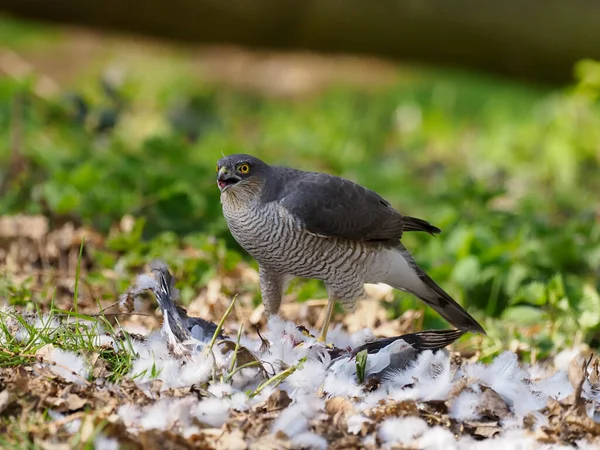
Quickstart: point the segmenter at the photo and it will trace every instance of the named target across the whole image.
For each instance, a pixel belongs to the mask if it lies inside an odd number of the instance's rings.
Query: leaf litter
[[[528,365],[520,363],[516,354],[507,350],[487,365],[446,349],[461,334],[451,330],[405,334],[394,339],[375,339],[386,324],[383,316],[373,314],[372,328],[346,322],[346,332],[339,326],[331,331],[329,347],[317,342],[314,327],[305,328],[273,316],[260,333],[242,314],[233,300],[220,325],[194,316],[179,305],[174,278],[165,263],[155,262],[148,274],[140,274],[118,303],[121,312],[135,312],[151,290],[161,310],[161,329],[138,325],[134,334],[127,331],[130,320],[111,321],[92,315],[79,317],[18,310],[5,305],[0,312],[0,351],[5,362],[0,369],[0,416],[3,435],[18,425],[42,448],[71,448],[88,441],[98,448],[383,448],[596,448],[600,443],[600,358],[568,348],[551,362]],[[72,268],[77,233],[69,228],[53,246],[61,251],[50,255]],[[31,246],[46,239],[44,225],[36,221],[29,236],[18,237]],[[115,377],[114,360],[101,357],[101,351],[124,358],[122,377]],[[75,341],[85,335],[89,344],[77,349],[66,330],[76,329]],[[24,255],[12,247],[3,257],[12,264]],[[13,235],[20,228],[3,224]],[[433,340],[440,346],[426,345]]]

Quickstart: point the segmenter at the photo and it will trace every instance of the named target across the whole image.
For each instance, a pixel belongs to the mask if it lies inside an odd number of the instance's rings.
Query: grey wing
[[[288,182],[284,188],[280,201],[282,206],[302,221],[309,232],[326,237],[339,237],[352,240],[369,241],[383,241],[400,239],[404,231],[426,231],[433,234],[441,231],[424,220],[402,215],[377,193],[346,179],[325,174],[315,173],[305,173],[304,175]]]
[[[376,353],[390,344],[399,339],[403,339],[407,343],[413,347],[416,351],[420,352],[426,350],[436,351],[453,343],[465,334],[467,330],[461,330],[452,329],[448,330],[429,330],[398,336],[378,339],[372,342],[359,346],[352,350],[351,354],[353,358],[361,351],[366,350],[370,354]]]

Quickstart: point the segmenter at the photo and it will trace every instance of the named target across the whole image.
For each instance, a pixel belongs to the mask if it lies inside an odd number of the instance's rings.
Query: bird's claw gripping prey
[[[383,198],[375,192],[353,182],[336,176],[270,165],[251,155],[237,154],[219,159],[217,166],[217,185],[221,192],[222,209],[229,228],[236,241],[258,262],[261,293],[266,312],[275,315],[279,310],[286,281],[293,277],[315,278],[324,281],[329,295],[326,319],[319,339],[325,341],[335,301],[340,301],[350,312],[355,309],[357,301],[365,297],[364,283],[384,283],[414,295],[430,306],[456,328],[485,334],[483,327],[429,277],[416,263],[400,241],[405,231],[422,231],[437,235],[441,230],[424,220],[400,214]]]

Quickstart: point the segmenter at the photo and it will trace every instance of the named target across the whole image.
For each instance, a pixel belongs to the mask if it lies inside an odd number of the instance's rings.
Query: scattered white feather
[[[115,438],[110,438],[101,433],[99,433],[94,440],[94,450],[119,450],[120,446],[119,442]]]
[[[300,332],[293,323],[271,316],[264,334],[271,346],[265,351],[259,339],[243,335],[240,343],[256,355],[270,375],[306,360],[277,387],[286,391],[292,400],[291,405],[282,410],[270,431],[286,433],[295,448],[327,448],[327,440],[311,431],[310,423],[323,414],[324,401],[319,395],[344,397],[351,400],[357,413],[347,419],[348,433],[359,434],[365,424],[373,422],[368,417],[368,410],[387,401],[412,401],[449,400],[449,416],[460,422],[477,419],[482,386],[488,386],[502,397],[512,414],[502,421],[502,432],[496,438],[478,442],[466,436],[457,441],[451,432],[441,427],[430,427],[418,417],[386,418],[376,431],[363,438],[364,445],[378,446],[377,439],[387,447],[397,444],[422,449],[461,449],[542,448],[532,435],[523,431],[521,418],[531,413],[535,420],[534,430],[547,424],[547,418],[540,412],[550,398],[560,400],[573,393],[573,388],[567,376],[568,364],[581,353],[575,348],[560,353],[552,365],[522,366],[514,353],[504,352],[490,364],[466,363],[458,371],[451,367],[448,353],[425,351],[403,369],[390,370],[391,355],[404,350],[407,344],[400,339],[367,358],[366,376],[386,371],[379,388],[368,393],[357,381],[355,359],[345,355],[332,362],[328,350],[314,339]],[[122,405],[116,413],[131,431],[150,429],[171,430],[185,436],[197,434],[202,427],[221,427],[230,417],[232,410],[243,411],[267,400],[276,388],[272,384],[250,399],[249,395],[264,378],[256,367],[245,369],[226,382],[222,375],[227,374],[233,354],[230,350],[224,354],[217,345],[210,354],[201,350],[201,343],[213,336],[205,336],[199,327],[192,330],[192,338],[184,356],[173,353],[173,335],[171,347],[159,330],[151,332],[126,326],[127,331],[147,335],[144,340],[131,340],[134,362],[129,375],[148,395],[156,395],[149,381],[162,380],[162,390],[207,383],[210,397],[199,401],[195,396],[172,398],[159,393],[155,402],[143,408],[132,405]],[[89,365],[80,355],[53,347],[48,357],[53,372],[73,383],[84,384],[89,375]],[[349,335],[336,326],[328,337],[340,347],[355,347],[374,339],[371,330],[365,330]],[[600,422],[600,391],[585,381],[583,391],[589,417]],[[47,334],[59,328],[61,323],[51,316],[36,318],[32,314],[26,322]],[[100,326],[82,322],[92,333],[92,342],[98,346],[117,346],[114,338],[105,334]],[[449,399],[450,389],[467,378],[470,386],[456,397]],[[114,449],[114,440],[101,436],[97,438],[96,448]],[[16,335],[23,339],[32,338],[23,326],[18,326]],[[135,287],[150,285],[155,280],[142,278]],[[586,448],[586,442],[580,442],[577,448]],[[212,379],[214,369],[217,377]]]
[[[197,403],[197,399],[193,396],[178,398],[166,397],[158,399],[155,403],[142,408],[131,404],[126,404],[119,407],[117,414],[126,426],[133,431],[136,430],[148,430],[152,429],[165,430],[170,430],[176,425],[184,427],[190,424],[192,420],[191,412]]]
[[[111,348],[117,352],[119,348],[118,345],[115,341],[112,336],[107,335],[103,334],[100,334],[92,337],[92,344],[97,347]]]
[[[148,274],[141,274],[136,277],[135,289],[139,291],[156,288],[158,285],[156,279]]]
[[[424,450],[436,450],[440,449],[447,450],[457,450],[459,447],[453,434],[447,429],[438,426],[434,426],[425,432],[416,440],[415,447]]]
[[[386,377],[386,387],[390,393],[391,398],[397,401],[412,400],[424,401],[441,400],[447,399],[449,393],[453,382],[453,374],[450,367],[450,361],[448,355],[443,352],[439,351],[435,353],[431,351],[425,351],[418,355],[416,360],[405,369],[392,372]]]
[[[600,406],[597,402],[593,402],[586,405],[586,413],[590,419],[591,419],[596,423],[600,423]]]
[[[367,328],[357,331],[350,335],[344,331],[341,324],[337,324],[329,330],[327,336],[327,340],[339,348],[355,348],[376,339],[371,330]]]
[[[384,402],[390,399],[389,395],[386,389],[381,388],[375,390],[362,398],[357,404],[358,410],[363,411],[367,409],[376,407],[380,402],[384,401]]]
[[[61,325],[60,321],[53,315],[45,314],[41,316],[28,314],[23,317],[28,326],[24,326],[20,321],[10,320],[10,324],[12,328],[16,328],[15,339],[21,342],[31,341],[36,344],[43,343],[42,338],[43,334],[45,343],[47,338],[51,338],[57,331]],[[7,318],[11,316],[3,316]]]
[[[169,412],[169,403],[173,403],[168,399],[161,399],[147,408],[144,413],[139,422],[140,427],[145,430],[155,429],[162,430],[167,430],[173,425],[174,421],[173,422],[174,417]]]
[[[243,392],[236,392],[229,397],[229,402],[231,409],[238,411],[245,411],[250,407],[249,402],[248,396]]]
[[[311,360],[304,363],[301,369],[297,370],[289,376],[287,377],[286,382],[294,391],[298,390],[300,395],[311,395],[315,393],[324,382],[326,374],[326,365],[318,361]]]
[[[216,382],[209,385],[208,392],[218,398],[222,398],[233,394],[233,388],[230,383],[220,382]]]
[[[547,398],[537,391],[532,391],[532,386],[528,383],[529,377],[528,373],[519,364],[516,354],[511,352],[506,351],[499,355],[491,364],[487,365],[480,363],[468,366],[465,370],[468,376],[479,379],[486,385],[490,387],[501,396],[517,417],[522,418],[531,412],[543,408],[547,402]]]
[[[170,402],[166,402],[166,407],[161,408],[159,412],[156,410],[146,415],[146,417],[149,421],[151,415],[158,415],[162,414],[166,416],[168,425],[162,429],[172,428],[175,423],[184,426],[190,422],[191,418],[191,412],[193,408],[197,403],[197,399],[193,396],[187,396],[189,397],[177,398]],[[169,400],[168,396],[166,399]]]
[[[194,414],[197,420],[206,425],[217,428],[222,426],[229,417],[229,413],[230,407],[229,403],[226,399],[214,398],[208,398],[200,401],[195,409]]]
[[[493,438],[482,440],[475,440],[469,436],[461,438],[459,442],[461,449],[486,450],[503,450],[507,449],[530,450],[564,450],[574,448],[555,444],[550,445],[542,444],[535,439],[532,434],[527,433],[521,429],[515,430],[509,430]]]
[[[375,433],[370,433],[372,434],[369,434],[363,438],[363,447],[368,448],[376,448],[380,447],[378,446]]]
[[[356,414],[351,416],[347,420],[347,431],[352,434],[358,434],[361,430],[364,424],[372,422],[372,420],[368,418],[361,414]]]
[[[547,378],[552,375],[556,372],[556,368],[547,362],[539,363],[532,366],[528,366],[527,369],[529,376],[532,380],[537,380]]]
[[[45,330],[48,332],[52,332],[58,329],[61,325],[58,319],[53,315],[44,314],[42,317],[36,316],[35,320],[30,324],[37,330]],[[97,324],[92,322],[88,322],[88,323]]]
[[[160,332],[152,332],[144,342],[132,340],[132,346],[134,351],[138,356],[134,362],[129,375],[142,390],[148,382],[155,379],[163,381],[162,390],[183,387],[207,381],[210,376],[213,365],[213,355],[200,352],[196,352],[184,358],[175,357],[170,351],[167,344],[162,338]],[[215,348],[214,355],[221,355]]]
[[[54,364],[49,364],[49,367],[52,372],[70,382],[80,385],[85,385],[90,373],[88,364],[83,357],[73,352],[67,351],[54,347],[53,347],[47,359]]]
[[[279,416],[275,421],[272,427],[272,433],[282,432],[291,438],[308,430],[309,420],[313,419],[324,406],[322,400],[312,397],[300,397],[297,401],[281,412]]]
[[[412,443],[417,438],[421,436],[429,429],[429,425],[424,420],[417,417],[407,417],[403,418],[389,418],[384,420],[381,424],[378,430],[378,436],[381,441],[386,444],[393,444],[398,443],[408,445]]]
[[[577,347],[570,347],[572,348],[567,348],[558,353],[553,359],[554,367],[559,371],[563,371],[567,372],[569,368],[570,363],[577,357],[581,354],[581,349]]]
[[[304,342],[307,338],[297,327],[293,322],[284,320],[277,316],[270,316],[268,320],[268,325],[265,337],[272,343],[276,343],[282,341],[289,341],[290,343],[297,342]]]
[[[350,347],[354,348],[376,340],[376,336],[373,333],[371,329],[367,328],[354,332],[350,337]]]
[[[66,421],[62,426],[67,433],[73,434],[78,433],[81,427],[81,419],[74,419],[76,420]],[[48,409],[47,412],[51,419],[56,422],[64,421],[66,415],[52,409]]]
[[[597,450],[599,444],[595,443],[591,443],[587,442],[584,440],[578,440],[574,443],[576,447],[576,448],[582,450]]]
[[[553,398],[557,400],[560,400],[572,394],[574,390],[566,372],[559,371],[548,377],[535,382],[535,389],[540,391],[542,395]]]
[[[311,450],[326,450],[328,446],[327,440],[321,436],[315,433],[311,432],[304,432],[291,437],[291,443],[294,449],[295,448]]]
[[[362,388],[356,383],[356,376],[355,359],[352,360],[348,357],[342,357],[332,363],[332,364],[327,372],[323,386],[323,391],[331,396],[345,396],[351,398],[357,398],[362,396]]]
[[[121,326],[121,329],[130,334],[145,336],[149,335],[151,332],[148,328],[141,324],[132,323],[128,323]]]
[[[480,403],[480,394],[469,390],[464,390],[455,398],[454,398],[450,404],[449,412],[449,416],[454,419],[461,421],[473,420],[478,418],[477,408]]]
[[[125,426],[131,429],[139,427],[139,423],[142,416],[142,412],[140,408],[133,404],[128,403],[122,405],[118,407],[117,413],[118,417],[122,420]]]

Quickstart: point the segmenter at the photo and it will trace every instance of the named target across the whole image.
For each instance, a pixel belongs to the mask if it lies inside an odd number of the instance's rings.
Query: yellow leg
[[[322,342],[326,342],[326,338],[328,329],[332,318],[335,303],[335,299],[329,296],[327,306],[326,315],[320,337],[319,336],[318,341]]]

